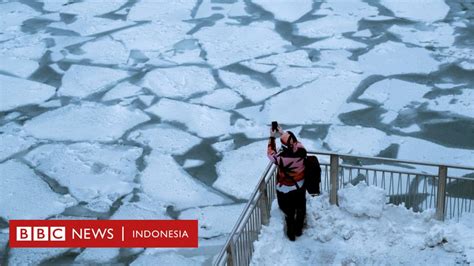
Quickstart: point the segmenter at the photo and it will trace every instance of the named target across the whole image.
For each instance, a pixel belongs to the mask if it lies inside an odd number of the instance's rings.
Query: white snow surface
[[[100,92],[118,81],[127,77],[129,75],[125,71],[107,68],[77,65],[73,65],[66,73],[63,77],[62,81],[62,85],[59,90],[58,94],[62,96],[67,96],[83,98],[93,93]]]
[[[386,0],[382,0],[380,3],[392,11],[397,17],[404,18],[414,21],[428,22],[433,22],[444,19],[449,11],[449,7],[444,0],[429,0],[407,1]]]
[[[218,175],[218,179],[213,183],[213,187],[218,189],[237,198],[244,199],[248,199],[256,185],[262,173],[269,161],[266,155],[266,150],[268,142],[267,140],[263,141],[258,141],[231,151],[224,152],[222,161],[217,163],[216,168]]]
[[[263,227],[258,241],[254,244],[255,250],[252,260],[251,265],[309,265],[315,262],[325,265],[365,265],[369,264],[382,265],[402,264],[413,265],[448,265],[455,264],[463,254],[472,254],[474,247],[471,240],[474,236],[474,215],[468,213],[461,218],[460,222],[450,221],[444,223],[433,219],[434,214],[432,210],[421,213],[415,213],[402,206],[385,205],[386,196],[383,190],[360,182],[356,187],[350,186],[339,191],[339,202],[341,207],[329,204],[329,197],[327,193],[315,198],[307,197],[307,226],[304,230],[302,236],[297,238],[295,242],[290,242],[284,233],[284,219],[275,201],[271,213],[270,225]],[[473,257],[466,257],[469,262]]]
[[[48,144],[40,146],[29,153],[26,158],[34,167],[58,182],[61,185],[68,188],[70,193],[79,200],[89,202],[94,200],[98,203],[109,205],[118,198],[131,192],[136,185],[133,181],[138,172],[135,160],[142,155],[142,149],[137,147],[113,145],[106,145],[86,143],[76,143],[71,145],[59,144]]]
[[[175,210],[180,210],[191,207],[204,206],[220,204],[228,202],[225,198],[215,193],[193,178],[179,166],[179,164],[170,155],[153,152],[146,158],[147,167],[141,174],[140,178],[142,186],[143,192],[164,205],[169,206],[173,206]]]
[[[209,69],[193,66],[186,66],[188,67],[166,68],[159,68],[148,73],[143,80],[143,86],[149,88],[160,97],[179,98],[177,99],[187,98],[195,93],[208,92],[214,90],[216,83]]]
[[[274,1],[268,0],[252,0],[253,3],[258,5],[264,9],[270,12],[274,15],[275,19],[289,22],[293,22],[297,20],[307,13],[311,11],[313,3],[313,1],[309,0],[295,0],[297,1],[279,0]]]
[[[200,238],[207,238],[216,237],[220,235],[230,233],[239,216],[244,208],[245,204],[238,204],[236,205],[210,206],[202,208],[193,208],[182,212],[179,217],[180,220],[193,219],[197,219],[199,222],[198,234]]]
[[[26,122],[24,126],[25,132],[39,139],[63,140],[82,141],[112,141],[121,137],[125,131],[141,123],[149,120],[149,117],[140,110],[132,109],[118,105],[109,106],[93,103],[84,102],[78,105],[72,104],[44,113]]]
[[[56,89],[53,87],[42,83],[21,79],[0,74],[0,99],[1,97],[0,106],[0,112],[10,110],[19,107],[27,105],[35,104],[39,104],[47,100],[52,97],[55,93]]]
[[[230,124],[230,113],[220,110],[208,107],[163,98],[156,104],[145,110],[159,116],[165,121],[170,122],[174,121],[185,124],[189,132],[192,132],[204,138],[209,137],[215,137],[227,133],[228,127]]]
[[[240,26],[223,24],[217,24],[212,27],[205,27],[193,35],[199,40],[207,54],[207,61],[216,68],[219,68],[234,63],[259,56],[272,53],[284,51],[284,45],[290,44],[280,37],[274,30],[274,25],[268,22],[256,22],[244,27]]]
[[[68,207],[74,204],[74,200],[69,197],[58,194],[51,190],[48,184],[30,168],[26,165],[16,160],[10,160],[0,164],[0,207],[0,217],[7,221],[11,219],[44,219],[62,212]]]
[[[383,43],[376,46],[367,53],[360,56],[358,60],[361,68],[368,74],[377,74],[386,76],[390,75],[411,73],[416,74],[427,74],[437,70],[440,63],[433,58],[428,50],[421,48],[415,48],[407,47],[405,44],[390,41]]]
[[[201,139],[193,135],[172,126],[165,124],[158,124],[139,129],[133,132],[129,135],[128,139],[149,147],[153,150],[162,153],[177,155],[182,155],[201,142]]]

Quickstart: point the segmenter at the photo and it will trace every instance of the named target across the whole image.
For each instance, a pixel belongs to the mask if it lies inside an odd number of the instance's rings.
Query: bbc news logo
[[[49,227],[37,226],[39,227],[21,226],[16,227],[16,240],[19,241],[66,241],[66,227],[59,227],[53,226]]]
[[[169,247],[194,248],[198,247],[198,220],[10,220],[10,248],[33,247],[78,247],[82,248],[89,247]]]

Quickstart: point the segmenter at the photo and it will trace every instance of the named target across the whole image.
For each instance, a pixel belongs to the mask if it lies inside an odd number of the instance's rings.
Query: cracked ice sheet
[[[255,142],[232,151],[224,152],[222,161],[218,162],[216,166],[216,170],[219,178],[213,183],[213,187],[233,196],[240,199],[248,199],[256,185],[262,173],[269,161],[266,155],[266,150],[268,142],[267,140],[263,141]]]
[[[82,252],[74,259],[74,263],[83,264],[89,264],[110,263],[116,263],[119,256],[120,250],[119,248],[87,248]],[[135,217],[130,217],[135,219]]]
[[[128,82],[122,82],[110,90],[103,96],[102,101],[107,101],[121,99],[137,96],[143,94],[142,89],[141,87],[135,85]]]
[[[307,52],[303,50],[298,50],[291,52],[281,53],[257,59],[252,60],[249,62],[254,62],[260,64],[269,65],[288,66],[292,66],[309,67],[315,64],[311,61]]]
[[[0,55],[8,57],[12,57],[16,58],[36,60],[40,60],[43,55],[46,51],[46,44],[44,41],[45,34],[35,34],[33,35],[23,35],[0,43]]]
[[[56,90],[54,87],[40,83],[8,76],[0,74],[0,94],[1,98],[0,105],[0,112],[9,110],[28,105],[34,104],[38,104],[42,103],[50,98],[54,95]]]
[[[35,174],[33,170],[26,165],[16,160],[10,160],[0,165],[0,207],[0,216],[7,221],[11,219],[44,219],[63,212],[68,207],[72,206],[75,202],[69,195],[61,195],[52,191],[47,183],[41,179],[41,177]]]
[[[126,64],[128,60],[130,52],[123,44],[119,42],[114,40],[109,36],[105,36],[94,41],[87,42],[79,48],[84,52],[79,55],[69,54],[65,57],[69,60],[82,60],[87,59],[94,63],[99,64],[120,64],[118,65]]]
[[[207,61],[216,68],[220,68],[227,65],[248,59],[254,58],[266,54],[284,52],[284,46],[290,44],[279,36],[274,30],[274,24],[267,22],[256,22],[244,27],[242,26],[230,25],[219,23],[212,27],[205,27],[193,35],[199,40],[207,54]]]
[[[8,129],[0,129],[0,147],[2,147],[0,150],[0,162],[17,153],[23,151],[27,149],[38,142],[33,138],[26,136],[24,132],[21,128],[9,130]]]
[[[339,49],[352,50],[364,48],[367,46],[366,44],[348,39],[341,36],[335,36],[319,41],[318,41],[306,47],[316,49]]]
[[[6,72],[22,78],[26,78],[32,74],[38,67],[39,66],[38,62],[32,60],[24,59],[9,57],[0,56],[0,71]]]
[[[73,65],[67,71],[62,80],[62,85],[58,92],[59,96],[66,96],[82,98],[86,97],[89,95],[103,90],[124,78],[128,77],[128,73],[126,71],[107,68],[89,66]]]
[[[137,21],[156,20],[172,22],[181,22],[182,20],[191,19],[191,14],[192,10],[196,5],[198,1],[192,0],[166,1],[146,0],[142,0],[141,2],[135,3],[129,12],[127,18],[128,20]]]
[[[13,27],[21,26],[24,21],[28,19],[32,18],[40,14],[36,11],[28,6],[17,2],[10,2],[6,3],[0,3],[0,31],[3,32],[7,31]]]
[[[281,91],[281,88],[275,87],[268,88],[259,82],[246,75],[241,75],[230,72],[224,71],[219,71],[219,76],[226,85],[251,101],[255,103],[263,100]]]
[[[444,23],[437,23],[435,24],[419,26],[419,29],[412,26],[406,27],[395,25],[391,26],[388,30],[390,32],[401,38],[404,43],[410,43],[421,46],[448,47],[452,46],[454,43],[456,35],[454,32],[454,28],[448,24]]]
[[[275,19],[283,21],[293,22],[297,20],[312,10],[313,0],[299,0],[295,1],[281,0],[271,1],[273,0],[252,0],[253,3],[261,7],[274,15]]]
[[[77,32],[82,36],[88,36],[97,34],[130,26],[135,24],[132,22],[119,20],[115,20],[96,17],[86,16],[79,16],[73,23],[67,24],[63,22],[58,22],[52,23],[47,27]]]
[[[248,16],[245,10],[246,6],[244,0],[238,0],[232,3],[222,2],[216,2],[212,0],[204,0],[200,4],[195,16],[194,15],[194,19],[205,18],[209,17],[215,14],[220,14],[225,16],[228,18],[237,17]]]
[[[429,101],[427,109],[439,112],[448,112],[450,113],[468,117],[469,118],[474,118],[474,89],[462,89],[462,94],[458,95],[447,95],[441,96]]]
[[[429,23],[444,19],[448,13],[450,9],[444,0],[429,0],[407,1],[386,0],[382,0],[380,3],[389,9],[393,12],[395,16],[408,19],[414,21],[420,21]],[[429,9],[429,12],[425,11]]]
[[[44,0],[43,2],[47,3],[46,6],[49,10],[54,11],[58,11],[61,13],[71,14],[75,14],[81,16],[87,16],[91,17],[100,15],[108,13],[118,9],[128,1],[124,0],[118,0],[98,1],[94,1],[74,2],[59,0]],[[55,2],[61,2],[59,3],[53,3]]]
[[[228,110],[233,110],[238,103],[242,101],[242,97],[238,94],[232,90],[228,89],[218,89],[209,94],[203,96],[203,97],[192,99],[190,102],[192,103],[203,104],[214,107],[219,109]]]
[[[12,248],[10,252],[8,259],[8,265],[39,265],[43,262],[49,259],[60,256],[70,250],[69,248]]]
[[[366,100],[380,104],[382,108],[393,111],[398,113],[399,111],[413,103],[418,103],[417,105],[428,100],[422,97],[432,89],[425,85],[405,81],[396,79],[385,79],[369,86],[359,98],[361,100]]]
[[[318,15],[337,16],[350,18],[357,22],[359,20],[363,18],[375,16],[379,13],[377,8],[368,4],[369,3],[359,0],[340,1],[338,0],[331,0],[322,3],[319,9],[315,10],[314,14]]]
[[[129,135],[128,140],[136,142],[149,147],[154,151],[166,154],[179,155],[185,154],[187,152],[192,148],[201,143],[201,139],[184,131],[178,129],[172,126],[165,124],[159,124],[157,125],[153,125],[134,131]]]
[[[349,32],[356,32],[358,29],[358,22],[353,18],[342,16],[327,16],[324,17],[296,24],[296,34],[302,36],[313,38],[329,37],[338,35]]]
[[[141,174],[140,178],[143,191],[149,196],[165,205],[174,207],[174,210],[180,210],[191,207],[212,205],[221,204],[228,202],[225,198],[215,193],[189,175],[170,155],[163,154],[153,151],[150,155],[146,157],[147,166]],[[180,193],[176,193],[176,188],[179,188]]]
[[[292,125],[299,124],[299,125],[319,123],[330,123],[335,121],[347,99],[362,80],[363,76],[350,73],[344,73],[342,71],[340,76],[321,76],[316,80],[301,87],[283,92],[266,101],[261,111],[261,106],[253,106],[235,110],[248,119],[261,124],[266,124],[270,121],[276,120],[283,124]],[[286,106],[291,102],[292,108],[282,112],[282,106]]]
[[[39,139],[61,140],[82,141],[112,141],[119,138],[129,129],[150,119],[146,114],[139,110],[118,105],[108,106],[95,103],[85,102],[78,105],[72,104],[44,113],[26,122],[24,126],[25,132]]]
[[[138,172],[135,161],[142,155],[142,149],[137,147],[113,145],[107,145],[84,143],[70,144],[72,145],[56,144],[46,144],[35,149],[28,154],[26,158],[33,166],[55,180],[61,185],[67,187],[72,195],[81,201],[89,202],[93,200],[99,202],[103,202],[110,205],[117,199],[122,196],[131,192],[135,185],[133,181]]]
[[[158,116],[163,120],[169,122],[175,121],[186,125],[188,131],[192,132],[203,138],[214,137],[226,134],[230,125],[230,113],[220,110],[211,108],[206,106],[202,106],[163,98],[156,104],[145,110]]]
[[[158,51],[163,52],[167,50],[172,49],[174,44],[190,36],[185,34],[194,27],[189,23],[171,23],[158,21],[156,22],[149,23],[128,28],[112,34],[112,38],[122,42],[129,49],[141,50],[142,52],[151,51]]]
[[[241,214],[245,204],[238,204],[236,205],[212,206],[201,208],[194,208],[183,211],[179,217],[179,219],[183,220],[190,219],[197,219],[199,222],[199,232],[198,234],[200,238],[210,238],[230,233],[240,214]]]
[[[427,74],[436,71],[441,63],[437,61],[433,58],[428,50],[421,48],[408,48],[405,44],[389,41],[378,45],[365,54],[361,55],[358,60],[361,68],[368,74],[378,74],[386,76],[390,75],[411,73],[416,74]],[[384,58],[384,61],[379,59]]]
[[[209,69],[195,66],[183,66],[185,67],[165,68],[159,68],[147,73],[143,80],[143,86],[148,88],[160,97],[165,97],[181,99],[190,97],[193,94],[212,91],[217,85]]]

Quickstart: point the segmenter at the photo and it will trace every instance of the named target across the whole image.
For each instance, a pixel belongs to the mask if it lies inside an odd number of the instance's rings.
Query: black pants
[[[303,227],[306,214],[306,197],[305,199],[306,192],[304,188],[301,188],[296,190],[285,193],[277,191],[277,199],[279,207],[284,213],[288,232],[289,231],[301,231]]]

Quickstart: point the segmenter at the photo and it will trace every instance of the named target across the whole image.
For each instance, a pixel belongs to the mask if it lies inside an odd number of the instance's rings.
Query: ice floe
[[[21,130],[10,132],[1,132],[4,131],[0,129],[0,147],[3,147],[0,151],[0,162],[17,153],[26,150],[37,142],[35,139],[27,136],[24,136],[24,132]]]
[[[68,188],[69,191],[73,196],[81,201],[89,202],[93,200],[107,203],[111,203],[120,197],[131,192],[136,185],[133,182],[138,172],[135,160],[143,154],[141,148],[127,146],[94,144],[86,143],[77,143],[72,145],[58,144],[48,144],[38,147],[29,153],[26,158],[36,169],[44,173],[55,180],[61,185]]]
[[[230,233],[239,216],[243,209],[245,204],[238,204],[236,205],[212,206],[201,208],[194,208],[183,211],[179,217],[179,219],[197,219],[199,222],[199,232],[198,234],[200,238],[209,238],[218,236],[224,234]]]
[[[218,189],[237,198],[244,199],[248,199],[259,180],[262,173],[269,161],[266,155],[267,140],[252,143],[243,147],[223,153],[223,160],[217,163],[216,168],[218,175],[218,179],[213,183],[213,187]]]
[[[354,37],[361,37],[365,38],[372,37],[372,32],[368,29],[364,29],[366,30],[359,31],[351,35]]]
[[[83,264],[89,264],[110,263],[116,263],[120,253],[120,249],[118,248],[87,248],[79,254],[74,260],[74,263]]]
[[[214,90],[216,83],[209,69],[193,66],[181,66],[183,67],[171,68],[162,68],[156,69],[146,74],[143,82],[143,86],[148,88],[161,97],[180,98],[187,98],[195,93],[208,92]]]
[[[186,33],[194,27],[191,24],[185,23],[176,24],[160,22],[154,22],[150,23],[139,25],[116,32],[110,36],[115,40],[120,41],[130,50],[134,49],[144,51],[159,51],[163,52],[172,48],[174,44],[186,38]]]
[[[0,74],[0,84],[3,84],[0,88],[0,95],[2,95],[2,99],[0,102],[0,112],[9,110],[28,105],[35,104],[39,104],[47,100],[52,97],[55,93],[56,89],[53,87],[42,83],[21,79]]]
[[[201,166],[206,163],[206,162],[202,160],[188,159],[183,163],[183,168],[188,168],[197,167]]]
[[[161,117],[164,121],[173,122],[173,121],[185,124],[189,132],[192,132],[204,138],[211,137],[215,137],[226,133],[230,124],[230,113],[220,110],[211,108],[206,106],[202,106],[163,98],[156,104],[145,110]]]
[[[209,94],[199,98],[192,99],[190,102],[192,103],[203,104],[217,108],[225,110],[231,110],[235,108],[238,103],[242,101],[242,97],[238,94],[232,90],[228,89],[218,89]]]
[[[151,265],[180,265],[195,266],[199,266],[203,265],[206,258],[205,256],[200,256],[188,257],[180,254],[176,252],[171,252],[163,254],[161,252],[154,254],[152,253],[150,254],[146,252],[142,254],[135,260],[129,265],[133,266],[137,266],[144,265],[142,266]]]
[[[119,138],[129,129],[141,123],[149,120],[149,117],[140,110],[132,109],[118,105],[108,106],[95,103],[85,102],[81,104],[71,104],[42,114],[26,122],[24,126],[25,132],[39,139],[84,141],[112,141]]]
[[[178,23],[183,20],[191,19],[191,15],[192,9],[196,6],[197,2],[192,0],[176,1],[169,2],[167,1],[143,0],[142,1],[135,3],[128,13],[127,19],[134,21],[157,20],[162,21]]]
[[[219,71],[219,76],[226,85],[248,99],[253,102],[258,102],[263,100],[281,91],[281,88],[277,87],[272,87],[268,88],[262,84],[258,81],[253,79],[249,76],[245,75],[241,75],[226,71]]]
[[[11,57],[24,59],[39,60],[44,54],[46,50],[46,44],[44,40],[44,36],[41,34],[37,34],[35,35],[22,35],[5,41],[0,44],[0,55],[7,57]]]
[[[78,55],[68,54],[66,59],[74,59],[78,60],[87,59],[94,63],[103,64],[126,64],[129,58],[130,51],[120,42],[114,40],[108,36],[106,36],[93,41],[87,42],[81,46],[81,50],[85,53]]]
[[[129,135],[128,139],[150,147],[152,150],[167,154],[180,155],[185,153],[201,142],[201,139],[184,131],[178,129],[172,126],[165,124],[160,124],[156,125],[148,126],[145,128],[141,128],[133,132]]]
[[[384,109],[398,112],[412,103],[418,103],[427,101],[427,99],[423,99],[424,95],[432,89],[428,86],[416,83],[390,78],[375,83],[368,87],[360,97],[359,95],[359,99],[380,104]]]
[[[352,50],[364,48],[366,47],[366,44],[348,39],[341,36],[335,36],[337,37],[332,37],[319,41],[316,42],[306,47],[309,47],[307,48],[320,49],[339,49]]]
[[[408,47],[404,44],[389,41],[376,46],[367,53],[360,56],[358,60],[362,69],[368,73],[366,74],[376,74],[388,76],[388,75],[414,73],[415,74],[425,74],[433,72],[437,70],[440,63],[433,58],[428,50],[421,48],[414,48]]]
[[[450,113],[468,117],[470,118],[474,118],[474,89],[463,89],[462,94],[458,95],[445,95],[441,96],[429,101],[427,108],[430,110],[441,112],[448,112]]]
[[[39,66],[38,62],[32,60],[16,58],[0,56],[0,71],[9,73],[22,78],[26,78],[30,76]]]
[[[8,2],[4,3],[1,3],[0,14],[1,19],[0,22],[0,28],[2,32],[7,31],[9,28],[21,26],[24,21],[33,17],[39,14],[39,13],[27,5],[17,2]]]
[[[336,17],[344,17],[352,19],[356,22],[361,19],[364,18],[376,16],[379,12],[377,8],[371,5],[367,2],[357,0],[343,1],[339,1],[329,1],[321,3],[320,8],[315,10],[314,15],[324,15]]]
[[[264,9],[270,12],[274,15],[275,19],[284,21],[293,22],[297,20],[312,10],[313,1],[309,0],[288,1],[282,0],[273,1],[267,0],[252,0],[253,3],[258,5]]]
[[[164,220],[171,219],[166,213],[166,208],[162,203],[152,199],[151,197],[143,193],[139,193],[134,196],[139,198],[138,201],[127,201],[123,203],[111,217],[110,219],[115,220],[133,219],[154,220]],[[129,198],[133,196],[131,195],[126,197]]]
[[[84,2],[70,2],[61,0],[57,1],[56,0],[52,1],[43,1],[49,4],[46,6],[52,11],[60,11],[61,13],[72,14],[76,14],[80,16],[87,16],[91,17],[105,14],[113,11],[118,9],[128,1],[124,0],[112,0],[105,2],[100,1]],[[52,2],[59,2],[56,4],[50,3]]]
[[[63,77],[62,81],[62,85],[58,92],[59,95],[83,98],[93,93],[99,92],[103,90],[124,78],[129,77],[126,71],[114,69],[90,66],[74,65],[70,67]]]
[[[388,31],[392,33],[401,38],[404,43],[410,43],[421,46],[448,47],[452,46],[454,44],[456,35],[454,33],[454,28],[448,24],[444,23],[438,23],[425,26],[420,29],[415,28],[406,26],[402,26],[394,25],[390,27]]]
[[[2,173],[0,177],[0,204],[2,207],[0,210],[0,217],[6,220],[15,219],[44,219],[62,212],[68,207],[76,203],[71,197],[63,196],[52,191],[47,183],[30,168],[26,165],[16,160],[10,160],[0,164],[0,173]]]
[[[375,156],[391,144],[390,140],[385,132],[372,128],[367,128],[358,126],[332,125],[329,129],[326,137],[324,141],[331,150],[337,152],[345,154],[355,154],[367,156]]]
[[[15,248],[10,250],[8,259],[8,263],[14,265],[38,265],[48,260],[59,256],[65,253],[71,249],[68,248]]]
[[[197,181],[181,168],[175,160],[170,155],[162,154],[153,151],[150,155],[146,157],[147,166],[140,176],[143,192],[165,205],[169,206],[173,206],[175,210],[180,210],[191,207],[203,206],[220,204],[228,202],[225,198],[213,192]]]
[[[358,25],[357,21],[352,18],[342,16],[327,16],[324,17],[296,24],[296,33],[299,35],[308,37],[312,38],[316,38],[336,36],[343,33],[354,32],[358,30]]]
[[[134,84],[127,82],[122,82],[110,90],[103,96],[102,101],[108,101],[112,100],[123,99],[137,96],[142,94],[142,88]]]
[[[280,37],[274,30],[273,24],[266,22],[256,22],[244,27],[233,25],[221,24],[217,24],[212,27],[205,27],[193,35],[198,38],[207,54],[207,61],[216,68],[219,68],[230,64],[268,54],[282,52],[284,51],[284,46],[290,44]]]
[[[56,22],[49,25],[49,27],[54,28],[65,30],[73,31],[83,36],[88,36],[97,34],[130,26],[135,24],[131,22],[119,20],[114,20],[103,18],[88,16],[79,16],[75,21],[69,24],[62,22]]]
[[[218,2],[211,0],[203,0],[200,4],[198,9],[194,17],[195,19],[202,18],[206,18],[211,16],[215,14],[219,14],[227,17],[227,19],[230,19],[238,17],[248,16],[245,10],[246,6],[244,0],[237,0],[231,4],[227,2]]]
[[[252,60],[254,62],[260,64],[268,65],[287,66],[292,66],[309,67],[315,64],[311,61],[307,52],[303,50],[298,50],[296,51],[288,52],[284,53],[280,53]]]
[[[380,3],[389,9],[393,12],[395,16],[415,21],[429,22],[433,22],[444,19],[448,13],[450,9],[444,0],[429,0],[407,1],[382,0]]]
[[[283,124],[291,125],[298,124],[329,123],[335,120],[343,105],[362,79],[360,75],[349,73],[339,76],[321,76],[314,81],[304,85],[299,88],[288,90],[277,95],[266,101],[263,108],[256,106],[237,109],[238,112],[248,119],[264,124],[270,121],[276,120]],[[291,107],[282,112],[282,108],[290,105]]]

